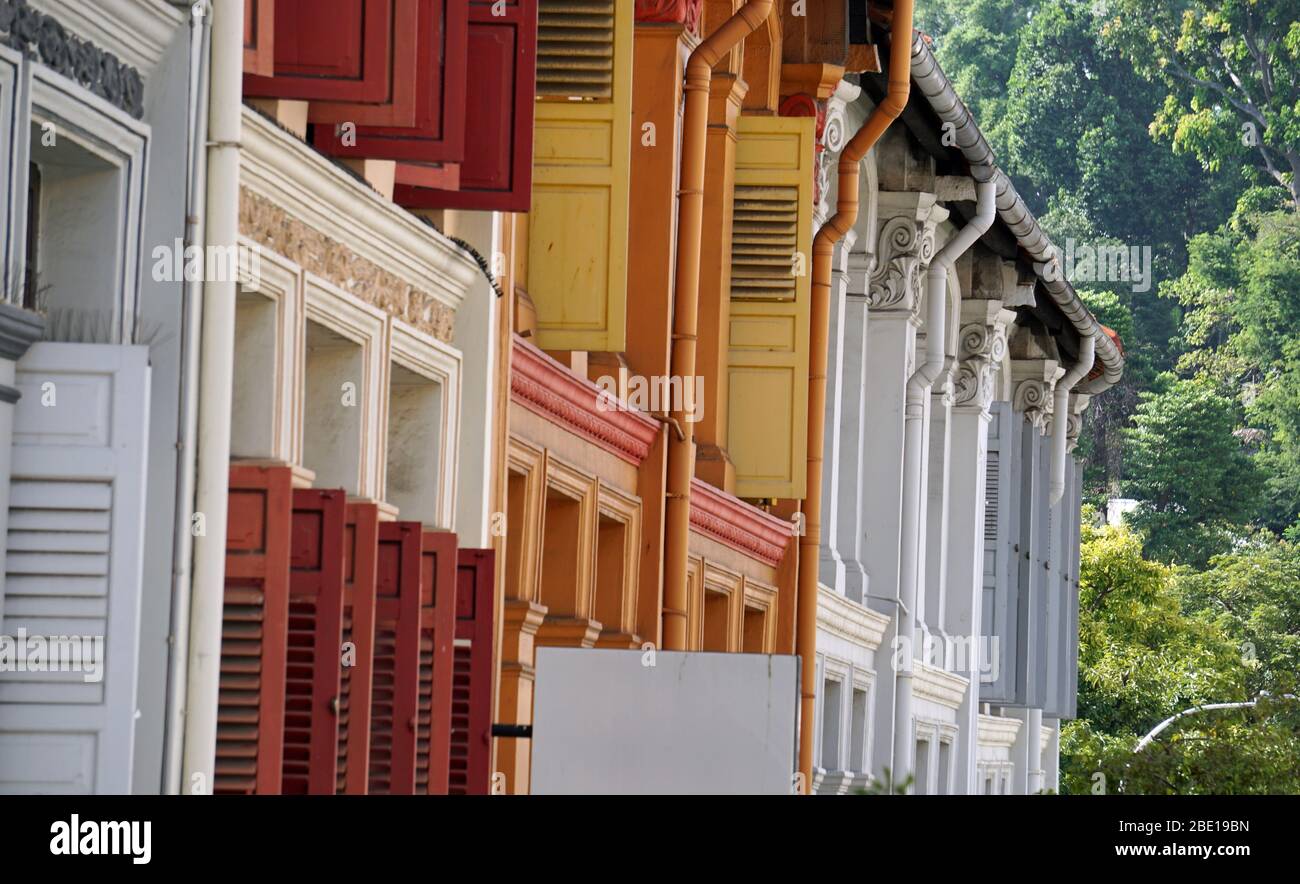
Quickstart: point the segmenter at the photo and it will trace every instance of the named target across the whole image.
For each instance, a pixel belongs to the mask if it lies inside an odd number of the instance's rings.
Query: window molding
[[[8,302],[15,297],[20,303],[23,286],[22,266],[26,258],[26,210],[28,141],[18,135],[27,131],[28,105],[26,97],[30,66],[25,64],[21,55],[0,44],[0,121],[10,134],[8,138],[0,138],[0,231],[4,232],[0,245],[0,300]]]
[[[276,318],[273,334],[277,349],[272,360],[274,366],[272,420],[269,449],[248,454],[299,466],[303,464],[303,408],[305,363],[301,357],[305,346],[305,296],[304,273],[301,267],[273,252],[263,249],[247,237],[239,237],[241,258],[247,256],[245,250],[257,249],[260,254],[260,270],[254,277],[241,262],[239,296],[263,298],[269,302]]]
[[[136,332],[143,256],[143,217],[144,189],[149,161],[150,128],[79,85],[42,65],[30,65],[30,81],[28,91],[28,139],[46,124],[53,124],[57,139],[67,139],[120,174],[118,211],[123,219],[114,253],[112,272],[103,276],[113,280],[111,320],[113,342],[132,343]],[[26,166],[20,167],[22,200],[26,199]],[[30,162],[40,162],[26,148],[20,148]],[[27,143],[21,131],[15,134],[20,142]]]
[[[539,601],[539,586],[542,524],[545,492],[545,453],[542,449],[511,435],[506,453],[508,484],[516,475],[525,488],[518,518],[511,515],[509,494],[507,501],[507,518],[506,597],[535,602]],[[518,538],[517,561],[512,562],[510,538]],[[516,572],[511,580],[511,570]]]
[[[450,530],[454,529],[459,468],[459,431],[461,398],[462,356],[460,351],[397,319],[389,317],[387,325],[387,361],[398,365],[441,386],[442,390],[438,448],[438,500],[435,506],[438,526]],[[380,424],[386,434],[389,400],[388,369],[385,365],[385,386],[383,391]],[[385,489],[387,478],[387,444],[378,452]]]
[[[305,336],[306,321],[314,322],[359,345],[362,350],[362,377],[358,379],[357,406],[362,412],[356,487],[348,492],[362,499],[382,500],[382,403],[386,398],[385,388],[387,381],[386,325],[388,317],[386,313],[352,296],[315,274],[306,271],[303,276],[303,327]],[[298,405],[298,451],[305,451],[305,395]],[[306,379],[306,339],[299,349],[298,364],[301,378]]]
[[[746,576],[744,580],[744,588],[742,612],[742,627],[745,610],[758,610],[764,614],[764,632],[761,653],[775,653],[777,626],[777,609],[779,594],[778,588]]]
[[[629,636],[635,635],[639,585],[641,540],[642,506],[639,498],[601,481],[598,485],[598,520],[601,516],[623,524],[624,536],[620,587],[621,591],[619,623],[602,622],[602,633],[617,633]],[[596,584],[594,592],[599,594],[603,588]],[[597,569],[599,569],[599,554],[597,550]]]

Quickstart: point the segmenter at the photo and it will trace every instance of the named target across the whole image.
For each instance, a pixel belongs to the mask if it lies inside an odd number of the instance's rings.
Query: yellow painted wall
[[[815,120],[810,117],[741,116],[738,126],[735,179],[737,206],[733,223],[733,261],[729,332],[729,388],[728,449],[736,468],[736,495],[743,498],[802,498],[805,493],[809,324]],[[786,272],[795,274],[769,291],[738,287],[736,244],[744,235],[741,204],[747,187],[774,188],[796,195],[797,217],[794,249]]]

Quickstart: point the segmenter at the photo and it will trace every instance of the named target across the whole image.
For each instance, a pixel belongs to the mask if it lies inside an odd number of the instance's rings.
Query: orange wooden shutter
[[[336,792],[340,794],[365,794],[368,790],[371,707],[374,651],[379,513],[377,504],[354,502],[347,504],[344,546],[344,580],[341,645],[350,647],[351,665],[341,665],[338,712],[339,728]]]
[[[215,765],[213,791],[219,794],[280,793],[283,756],[290,530],[292,518],[292,474],[290,468],[234,465],[230,469],[226,568]]]
[[[456,629],[454,681],[452,691],[452,716],[449,794],[487,795],[490,787],[494,582],[494,551],[490,549],[464,549],[459,551],[456,602]]]
[[[414,522],[381,523],[379,531],[373,683],[371,707],[369,793],[413,794],[415,788],[416,728],[419,690],[420,589],[422,525]]]
[[[457,569],[457,539],[454,533],[425,531],[423,537],[421,588],[420,675],[420,701],[417,739],[416,792],[422,794],[447,794],[449,747],[451,723],[452,685]]]
[[[337,704],[339,695],[346,492],[342,490],[295,489],[291,544],[283,790],[285,794],[331,794],[335,791],[338,730]]]

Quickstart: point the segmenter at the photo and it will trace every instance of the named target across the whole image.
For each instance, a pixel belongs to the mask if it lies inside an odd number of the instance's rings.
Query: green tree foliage
[[[1126,434],[1126,492],[1142,502],[1130,520],[1146,537],[1146,552],[1158,560],[1204,566],[1215,552],[1225,551],[1256,510],[1259,483],[1255,465],[1234,434],[1237,419],[1234,403],[1207,381],[1163,376],[1158,391],[1142,393],[1131,428]]]
[[[1177,581],[1189,607],[1210,614],[1240,648],[1247,671],[1247,688],[1251,697],[1265,691],[1277,696],[1296,691],[1300,664],[1300,547],[1265,532],[1228,554],[1215,558],[1206,571],[1181,573]]]
[[[1300,16],[1293,0],[1113,0],[1105,30],[1108,42],[1125,50],[1139,72],[1167,90],[1153,121],[1152,132],[1170,141],[1176,153],[1195,155],[1210,170],[1244,162],[1254,162],[1275,183],[1289,189],[1293,209],[1299,208],[1300,182]]]
[[[1165,293],[1179,301],[1185,311],[1180,371],[1209,378],[1223,389],[1236,391],[1248,425],[1240,435],[1254,450],[1265,489],[1257,521],[1279,533],[1300,517],[1300,215],[1277,208],[1279,188],[1248,191],[1231,221],[1214,232],[1198,235],[1190,242],[1188,273],[1168,285]]]
[[[1295,661],[1282,633],[1300,617],[1300,563],[1293,548],[1286,550],[1265,542],[1239,560],[1222,580],[1199,584],[1186,572],[1143,559],[1140,538],[1128,528],[1085,529],[1081,553],[1079,718],[1062,726],[1062,791],[1067,793],[1226,794],[1300,792],[1300,772],[1294,762],[1300,749],[1300,706],[1281,695]],[[1209,601],[1221,597],[1247,610],[1253,556],[1268,562],[1269,574],[1256,574],[1277,587],[1266,592],[1276,605],[1262,620],[1247,614],[1241,623]],[[1280,688],[1252,710],[1200,712],[1176,722],[1140,753],[1134,752],[1140,738],[1166,718],[1200,704],[1244,701],[1256,696],[1261,679]]]

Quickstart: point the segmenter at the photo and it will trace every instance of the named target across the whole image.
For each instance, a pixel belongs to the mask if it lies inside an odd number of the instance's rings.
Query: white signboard
[[[597,649],[539,648],[537,652],[531,783],[532,794],[789,794],[793,791],[800,665],[797,656]]]

